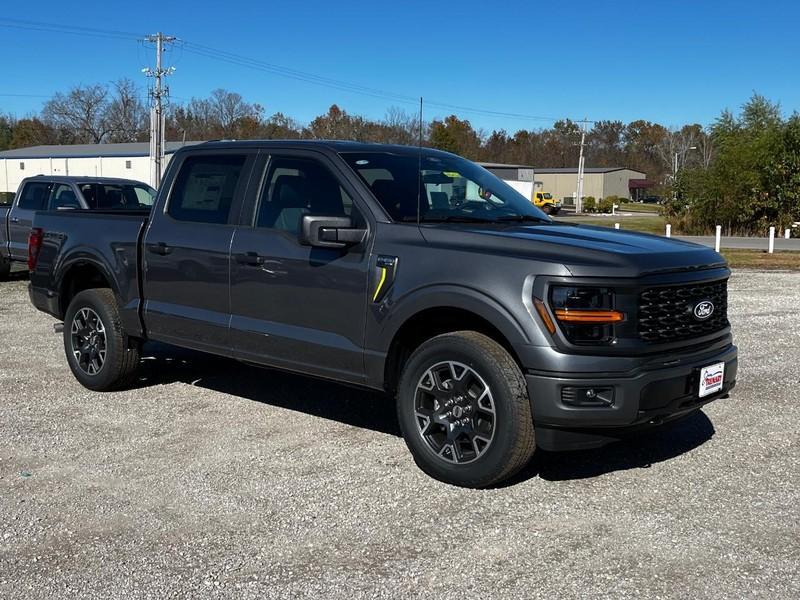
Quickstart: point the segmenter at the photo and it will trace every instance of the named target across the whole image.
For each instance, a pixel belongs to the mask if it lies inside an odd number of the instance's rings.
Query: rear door
[[[182,158],[181,162],[163,185],[169,194],[165,204],[158,213],[154,213],[144,238],[144,316],[149,335],[154,339],[220,354],[228,353],[228,330],[230,314],[229,289],[229,266],[231,241],[248,183],[256,152],[232,149],[192,153]]]
[[[11,258],[16,261],[27,261],[28,249],[28,239],[36,210],[46,210],[51,184],[43,181],[28,180],[24,182],[22,188],[18,194],[14,205],[9,215],[9,250]]]
[[[368,278],[368,242],[344,249],[314,248],[300,244],[298,236],[301,215],[350,216],[358,227],[367,227],[366,212],[354,202],[357,192],[337,172],[335,164],[321,154],[286,150],[261,159],[252,180],[261,182],[252,188],[254,210],[244,212],[242,226],[236,231],[231,248],[231,345],[236,356],[246,360],[354,382],[362,382],[364,372],[363,347]]]

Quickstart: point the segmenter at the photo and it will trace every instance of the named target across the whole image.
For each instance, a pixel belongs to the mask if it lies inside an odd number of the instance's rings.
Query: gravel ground
[[[59,336],[52,334],[52,319],[29,306],[24,279],[0,285],[0,598],[341,597],[345,598],[586,597],[800,597],[800,401],[800,274],[738,272],[731,281],[731,316],[740,350],[739,382],[730,399],[714,402],[688,421],[601,450],[560,455],[539,453],[524,474],[503,488],[481,491],[460,489],[435,482],[417,470],[399,435],[392,408],[381,396],[163,347],[153,348],[139,388],[112,394],[91,393],[78,385],[67,369]]]

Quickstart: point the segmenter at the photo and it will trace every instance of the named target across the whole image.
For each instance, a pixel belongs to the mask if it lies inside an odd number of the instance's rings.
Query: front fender
[[[489,323],[502,334],[511,346],[531,344],[531,338],[536,336],[532,324],[523,323],[521,319],[530,318],[526,312],[518,317],[508,308],[484,292],[469,287],[452,284],[433,284],[413,291],[400,297],[372,307],[372,312],[367,324],[365,362],[368,381],[376,387],[382,387],[386,361],[391,344],[400,329],[409,319],[422,312],[430,309],[453,308],[471,312]],[[520,301],[520,310],[525,310]]]

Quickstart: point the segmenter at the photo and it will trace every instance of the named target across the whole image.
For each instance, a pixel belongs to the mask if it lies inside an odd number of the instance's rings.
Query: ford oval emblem
[[[696,304],[693,310],[694,315],[696,319],[701,320],[705,320],[709,318],[714,312],[715,308],[713,303],[709,301],[705,300],[700,302]]]

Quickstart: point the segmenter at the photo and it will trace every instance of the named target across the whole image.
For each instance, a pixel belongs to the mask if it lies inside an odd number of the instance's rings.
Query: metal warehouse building
[[[635,199],[640,190],[650,187],[651,183],[647,181],[645,173],[622,167],[592,168],[586,167],[584,171],[583,197],[591,196],[597,199],[613,196],[631,199]],[[555,198],[560,199],[568,204],[572,204],[577,185],[577,168],[536,168],[536,182],[541,181],[542,190],[551,193]]]
[[[151,161],[149,155],[149,142],[137,143],[64,145],[43,145],[0,152],[0,192],[16,192],[20,183],[24,178],[37,175],[87,176],[117,177],[151,183]],[[167,142],[165,156],[167,162],[173,153],[182,146],[194,144],[199,142]]]
[[[572,206],[577,186],[577,168],[538,168],[528,165],[493,163],[478,163],[482,166],[505,181],[528,198],[532,198],[534,186],[539,190],[550,193],[556,198]],[[653,184],[646,179],[645,173],[622,167],[612,167],[608,168],[584,168],[584,196],[592,196],[597,199],[614,196],[636,200],[641,193]]]

